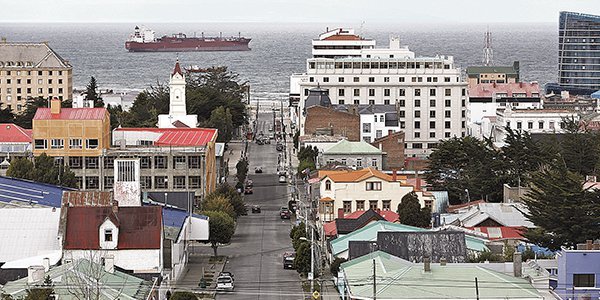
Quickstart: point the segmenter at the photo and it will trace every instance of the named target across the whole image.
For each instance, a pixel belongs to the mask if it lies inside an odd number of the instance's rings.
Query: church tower
[[[185,75],[182,70],[179,61],[177,60],[169,81],[169,90],[170,94],[169,111],[169,115],[159,115],[158,124],[158,128],[182,128],[187,127],[192,128],[196,128],[198,120],[197,119],[197,115],[187,115],[186,104],[186,96],[185,92],[186,86]]]

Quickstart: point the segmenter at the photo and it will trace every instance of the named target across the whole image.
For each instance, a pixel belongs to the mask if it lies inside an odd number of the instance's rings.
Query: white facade
[[[106,250],[64,250],[63,257],[63,261],[69,262],[78,259],[85,259],[93,261],[100,264],[103,258],[110,257],[112,256],[114,260],[114,265],[127,270],[132,270],[136,273],[160,273],[162,269],[161,249],[142,249]]]
[[[329,96],[333,105],[367,105],[372,104],[397,105],[400,130],[406,131],[406,155],[411,156],[420,156],[429,154],[435,143],[442,139],[466,135],[467,83],[461,78],[461,70],[454,66],[453,58],[442,56],[416,58],[414,54],[405,47],[401,47],[397,39],[391,39],[390,48],[361,50],[361,57],[335,58],[312,58],[307,60],[307,74],[293,74],[290,83],[300,85],[290,89],[299,92],[299,106],[295,123],[299,125],[302,134],[304,123],[304,100],[308,94],[309,89],[318,87],[329,90]]]
[[[115,159],[114,164],[114,199],[119,202],[119,206],[141,206],[141,195],[140,172],[140,164],[139,159]]]
[[[185,76],[181,70],[178,62],[177,61],[175,69],[170,79],[169,86],[170,101],[169,104],[169,115],[159,115],[158,126],[160,128],[176,128],[173,124],[177,121],[179,121],[191,128],[196,128],[198,122],[197,115],[188,115],[186,108],[186,98],[185,91],[186,87]]]
[[[505,140],[506,134],[504,127],[508,127],[514,130],[520,130],[525,131],[531,134],[548,133],[565,133],[563,120],[573,118],[576,122],[580,119],[577,113],[564,110],[530,109],[514,109],[509,105],[504,109],[498,109],[495,127],[495,141],[501,143]]]
[[[312,53],[313,57],[326,57],[330,58],[337,57],[352,57],[354,56],[361,57],[361,50],[374,48],[376,44],[375,40],[362,38],[355,33],[354,29],[348,28],[337,28],[332,30],[328,30],[324,33],[320,34],[318,39],[314,39],[312,42]]]
[[[397,121],[394,126],[386,126],[386,113],[360,113],[360,121],[361,127],[360,132],[361,140],[370,143],[380,138],[388,135],[392,133],[400,131],[400,127]]]
[[[108,218],[100,225],[99,234],[99,245],[100,249],[105,250],[113,250],[117,248],[118,242],[119,232],[119,228]]]

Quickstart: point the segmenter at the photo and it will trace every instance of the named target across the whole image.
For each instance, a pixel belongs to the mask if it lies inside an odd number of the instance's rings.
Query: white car
[[[234,289],[234,281],[232,277],[228,276],[219,276],[217,279],[217,285],[216,287],[217,291],[233,291]]]
[[[285,175],[280,175],[278,181],[280,183],[285,183],[287,182],[286,177]]]

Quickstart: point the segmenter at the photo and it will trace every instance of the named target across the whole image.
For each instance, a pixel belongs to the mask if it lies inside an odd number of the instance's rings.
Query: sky
[[[481,0],[0,0],[0,7],[3,12],[0,22],[125,22],[129,23],[146,22],[192,22],[196,23],[211,22],[263,22],[267,23],[326,22],[410,23],[492,23],[537,22],[557,22],[559,11],[565,10],[600,15],[600,0],[503,0],[499,1]]]

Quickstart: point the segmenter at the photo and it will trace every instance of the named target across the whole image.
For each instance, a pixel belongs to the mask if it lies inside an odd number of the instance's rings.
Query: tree
[[[229,200],[224,195],[212,193],[203,201],[202,206],[202,210],[207,211],[216,211],[223,212],[235,219],[237,215],[234,209]]]
[[[296,251],[296,255],[294,261],[294,267],[298,273],[302,274],[306,274],[310,272],[311,266],[311,250],[310,243],[306,241],[301,241]]]
[[[565,164],[570,171],[575,172],[583,176],[596,174],[600,161],[600,135],[592,132],[585,126],[583,126],[572,118],[568,119],[564,119],[563,122],[566,132],[562,141],[561,142],[561,154]]]
[[[94,107],[104,107],[104,103],[101,97],[100,98],[97,92],[97,84],[96,80],[94,76],[91,76],[90,80],[86,88],[85,96],[85,100],[89,100],[93,101],[94,105]]]
[[[22,113],[16,115],[14,122],[18,125],[24,128],[28,128],[28,129],[32,128],[32,121],[36,113],[38,108],[44,108],[48,107],[48,100],[42,97],[33,98],[28,100],[27,101],[25,109]]]
[[[25,158],[14,158],[11,162],[6,174],[7,176],[16,178],[27,179],[31,180],[32,178],[33,162]]]
[[[203,214],[209,217],[209,238],[208,243],[210,243],[214,253],[215,258],[217,255],[217,250],[219,245],[229,243],[233,235],[235,230],[235,226],[234,219],[225,212],[217,211],[204,211]]]
[[[226,143],[230,141],[232,137],[234,129],[232,118],[232,113],[231,115],[230,109],[223,106],[219,106],[219,107],[212,111],[210,118],[207,122],[204,123],[204,127],[214,128],[218,129],[218,133],[217,141]]]
[[[112,130],[120,126],[122,122],[123,112],[121,105],[109,105],[111,104],[107,105],[107,109],[110,115],[110,119],[111,129]]]
[[[299,145],[299,141],[300,131],[298,130],[296,130],[293,137],[293,144],[295,149],[298,149]]]
[[[575,247],[577,243],[581,243],[589,239],[596,239],[600,234],[600,192],[583,188],[583,177],[569,170],[564,166],[559,166],[555,168],[547,168],[533,174],[531,181],[531,189],[523,199],[528,208],[526,215],[538,228],[526,231],[525,235],[532,243],[546,247],[557,251],[562,246]]]
[[[429,227],[431,223],[431,213],[428,207],[421,208],[418,198],[417,194],[414,192],[410,192],[401,199],[401,202],[398,206],[398,213],[400,221],[402,224],[419,227]]]
[[[186,292],[178,291],[174,293],[167,299],[170,300],[197,300],[198,298],[195,294],[191,292]]]
[[[69,294],[68,299],[87,300],[95,300],[106,299],[107,293],[114,299],[119,299],[124,290],[132,287],[132,283],[128,282],[127,278],[123,276],[124,281],[113,281],[110,273],[105,271],[105,266],[100,261],[107,256],[107,251],[86,250],[83,255],[87,258],[81,259],[77,259],[72,262],[72,266],[61,276],[61,287],[65,289]]]
[[[297,225],[293,226],[291,230],[290,231],[290,238],[293,239],[295,238],[296,232],[300,231],[301,232],[306,232],[306,227],[304,222],[301,222]]]
[[[43,283],[40,285],[35,285],[34,287],[27,289],[26,294],[24,300],[47,300],[51,299],[50,295],[54,294],[54,286],[49,276],[46,276]]]
[[[238,162],[236,165],[236,169],[237,173],[236,172],[236,177],[239,183],[241,183],[245,181],[248,171],[248,162],[246,158],[242,157]]]
[[[7,107],[6,106],[5,108],[3,103],[0,103],[0,123],[14,123],[15,120],[15,116],[11,108]]]
[[[74,173],[70,171],[69,167],[62,164],[57,164],[52,156],[50,157],[43,153],[39,156],[34,158],[34,161],[32,162],[26,158],[18,158],[12,160],[6,174],[10,177],[26,179],[39,182],[70,187],[77,187],[77,181]]]
[[[213,193],[223,196],[228,199],[231,205],[232,205],[237,216],[243,215],[247,213],[247,208],[243,198],[236,190],[233,186],[232,188],[228,183],[223,183],[218,185],[216,189]]]

